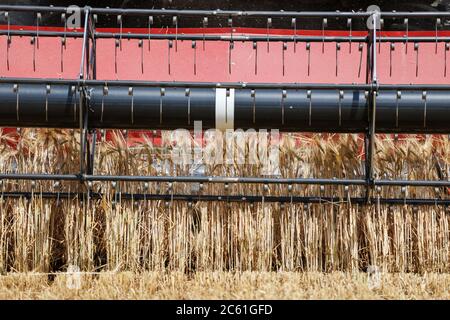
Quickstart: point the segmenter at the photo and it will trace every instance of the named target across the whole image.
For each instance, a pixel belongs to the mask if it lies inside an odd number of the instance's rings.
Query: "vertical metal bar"
[[[96,80],[96,38],[95,36],[96,22],[89,12],[88,14],[88,30],[89,33],[88,42],[90,38],[92,42],[91,54],[89,56],[88,67],[89,65],[88,79]],[[86,150],[88,151],[87,158],[87,174],[94,174],[95,151],[97,134],[95,127],[92,131],[87,131],[89,132],[89,136],[92,140],[92,145]],[[86,120],[86,130],[88,126],[88,116],[89,106],[90,100],[88,100],[86,106],[86,115],[85,113]]]
[[[366,192],[366,196],[367,202],[370,202],[370,192],[373,186],[374,177],[373,176],[373,166],[375,142],[376,126],[376,100],[378,83],[377,74],[377,51],[376,47],[377,41],[377,21],[379,13],[375,11],[372,16],[373,18],[373,27],[371,40],[372,40],[370,44],[371,48],[371,59],[370,63],[371,69],[371,82],[372,86],[368,97],[369,113],[369,127],[368,133],[366,136],[367,151],[366,154],[366,181],[367,185]]]
[[[86,117],[86,95],[84,81],[81,83],[80,94],[80,115],[79,119],[80,137],[80,177],[82,177],[85,172],[85,159],[86,137],[86,128],[85,124],[87,120]],[[85,6],[84,14],[85,12],[85,17],[83,35],[83,43],[79,77],[80,80],[85,80],[85,68],[88,73],[88,68],[86,68],[86,62],[88,58],[88,48],[89,42],[88,38],[89,20],[89,8]]]

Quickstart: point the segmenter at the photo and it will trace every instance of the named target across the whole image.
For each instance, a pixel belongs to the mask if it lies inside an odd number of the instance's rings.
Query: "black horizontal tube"
[[[174,194],[146,194],[116,193],[115,196],[116,201],[168,201],[205,202],[216,201],[223,202],[254,203],[279,203],[292,204],[296,203],[313,204],[343,204],[348,203],[364,205],[367,204],[367,199],[360,197],[329,197],[311,196],[307,197],[291,196],[266,196],[244,195],[196,195]],[[85,193],[67,192],[18,192],[6,192],[0,193],[0,198],[25,198],[30,199],[34,198],[55,199],[87,199],[87,197],[94,199],[101,199],[106,194],[94,192]],[[382,204],[397,205],[429,206],[450,206],[450,200],[444,199],[399,198],[371,198],[370,202],[374,204],[378,203]]]
[[[0,77],[0,82],[11,85],[16,84],[57,84],[87,86],[103,85],[116,87],[119,86],[145,87],[182,88],[215,88],[256,89],[321,89],[344,90],[405,90],[410,91],[419,90],[450,91],[450,84],[356,84],[334,83],[261,83],[239,82],[196,82],[174,81],[164,81],[160,82],[154,81],[130,80],[96,80],[74,79],[38,78]]]
[[[347,36],[293,36],[271,35],[235,35],[231,36],[230,34],[226,35],[213,35],[191,34],[155,34],[150,36],[152,40],[159,40],[163,39],[174,40],[196,40],[200,41],[204,39],[208,41],[233,41],[237,42],[242,41],[267,42],[267,41],[274,42],[343,42],[347,41],[360,42],[368,42],[368,36],[355,36],[351,37]],[[150,35],[142,33],[108,33],[98,32],[95,34],[96,38],[137,39],[148,39]]]
[[[122,34],[118,32],[114,33],[99,32],[95,32],[94,37],[101,39],[148,39],[149,37],[153,40],[175,40],[210,41],[261,42],[320,42],[345,42],[349,41],[356,42],[368,42],[368,36],[327,36],[323,37],[319,36],[294,36],[272,35],[232,35],[189,34],[159,34],[137,33],[132,33],[126,32]],[[65,31],[23,30],[0,30],[0,36],[28,36],[55,37],[82,38],[85,34],[82,32]],[[436,41],[434,37],[432,41]],[[439,41],[445,41],[440,39]]]
[[[368,42],[369,38],[366,36],[303,36],[299,35],[295,36],[277,35],[212,35],[208,34],[204,35],[200,34],[158,34],[136,33],[124,32],[126,33],[95,32],[95,37],[105,39],[148,39],[149,37],[153,40],[172,40],[213,41],[256,42],[349,42]],[[29,36],[56,37],[81,38],[85,35],[83,32],[65,31],[25,30],[0,30],[0,36]],[[418,36],[398,37],[388,36],[376,37],[377,41],[386,42],[425,42],[450,42],[450,36],[426,36],[422,37]]]
[[[341,95],[339,90],[325,89],[300,90],[288,89],[284,92],[279,89],[254,89],[254,96],[251,89],[235,89],[234,102],[234,128],[246,130],[251,129],[277,129],[281,131],[308,132],[366,133],[368,123],[366,91],[362,90],[343,90]],[[89,103],[88,128],[119,129],[193,129],[194,121],[202,121],[202,129],[216,128],[216,88],[191,88],[187,94],[185,88],[166,87],[163,96],[160,88],[139,86],[133,88],[131,92],[128,86],[111,86],[104,94],[104,86],[94,85],[87,88],[90,94]],[[12,84],[0,83],[0,126],[21,127],[42,127],[79,128],[79,93],[73,85],[53,84],[48,92],[44,84],[20,84],[15,91]],[[379,90],[377,98],[376,133],[450,133],[450,108],[448,104],[450,97],[450,90],[423,91],[417,90],[402,91],[400,98],[395,90]]]
[[[56,84],[93,86],[98,85],[103,86],[103,85],[116,87],[120,86],[170,88],[228,88],[243,89],[247,88],[254,89],[326,89],[357,90],[370,90],[373,86],[369,84],[344,84],[322,83],[259,83],[237,82],[194,82],[172,81],[164,81],[160,82],[154,81],[128,80],[93,80],[42,78],[0,78],[0,82],[11,85],[16,84]],[[424,88],[440,90],[450,90],[450,85],[429,85],[423,84]],[[396,89],[404,87],[406,90],[411,85],[382,85],[386,88]]]
[[[111,14],[118,15],[158,15],[163,16],[167,15],[178,16],[223,16],[230,17],[253,16],[258,17],[262,16],[273,17],[336,17],[358,17],[362,18],[370,16],[374,13],[361,11],[357,12],[323,11],[250,11],[226,10],[188,10],[166,9],[138,9],[116,8],[99,8],[83,7],[84,10],[88,9],[93,14],[102,14],[107,15]],[[22,5],[0,5],[0,11],[25,12],[51,12],[60,13],[67,12],[68,7],[62,7]],[[417,18],[440,17],[450,17],[450,12],[442,11],[436,11],[432,12],[380,12],[381,17],[386,18],[413,17]]]
[[[274,178],[252,177],[237,177],[215,176],[148,176],[102,175],[58,174],[11,173],[0,174],[0,180],[31,180],[54,181],[58,180],[65,181],[85,181],[110,182],[114,181],[129,182],[161,182],[184,183],[208,183],[251,184],[314,185],[332,185],[336,186],[343,185],[353,186],[358,185],[362,186],[368,184],[367,180],[363,179],[354,179],[308,178]],[[375,186],[401,186],[424,187],[450,187],[450,180],[402,180],[394,179],[392,180],[375,180],[369,184]]]
[[[144,16],[148,15],[161,16],[208,16],[235,17],[295,17],[318,18],[366,18],[374,14],[374,12],[366,12],[362,11],[356,12],[324,11],[254,11],[222,10],[218,9],[214,10],[188,10],[166,9],[144,9],[110,8],[94,8],[87,6],[81,8],[83,12],[88,12],[99,15],[121,15]],[[31,12],[66,13],[71,8],[60,6],[46,6],[24,5],[0,5],[0,11],[10,12]],[[381,18],[392,18],[392,19],[405,17],[414,18],[429,18],[450,17],[450,12],[444,11],[440,11],[396,12],[380,12],[378,13]]]

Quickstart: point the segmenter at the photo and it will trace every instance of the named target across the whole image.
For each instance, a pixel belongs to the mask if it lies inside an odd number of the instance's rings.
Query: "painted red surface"
[[[206,82],[274,82],[297,83],[365,83],[367,51],[365,44],[360,52],[357,43],[342,42],[340,50],[336,50],[336,43],[312,42],[310,52],[304,43],[288,43],[284,51],[281,42],[259,42],[257,52],[253,48],[252,43],[235,41],[230,57],[229,41],[207,41],[203,51],[203,41],[197,41],[196,51],[192,47],[192,42],[178,40],[170,51],[170,71],[168,40],[151,40],[150,50],[146,39],[142,49],[138,46],[138,40],[121,39],[121,48],[116,48],[114,39],[97,39],[97,79],[106,80],[193,81]],[[0,77],[60,78],[67,79],[77,79],[79,72],[83,39],[71,38],[68,31],[66,47],[62,47],[61,37],[39,37],[39,44],[30,42],[31,36],[13,36],[8,48],[6,36],[0,36]],[[390,43],[382,43],[378,52],[378,74],[380,83],[409,83],[448,84],[450,80],[450,51],[445,58],[445,44],[425,43],[419,43],[419,50],[414,50],[414,43],[395,43],[395,49],[391,52]],[[178,28],[178,34],[230,34],[231,28],[185,28]],[[147,131],[128,132],[128,141],[132,144],[147,134],[156,144],[160,144],[160,134]],[[234,35],[268,34],[266,29],[243,28],[233,28]],[[295,34],[322,36],[322,30],[298,30]],[[410,31],[409,36],[436,36],[434,31]],[[293,30],[269,29],[271,35],[293,35]],[[347,31],[331,31],[324,32],[324,36],[339,36],[350,35]],[[152,33],[176,33],[172,27],[162,29],[152,29]],[[405,32],[381,32],[381,36],[404,36]],[[147,33],[149,29],[131,29],[124,28],[122,32]],[[96,29],[100,32],[119,33],[119,28]],[[62,28],[40,27],[40,31],[62,31]],[[34,30],[35,27],[11,26],[11,29]],[[366,36],[366,32],[353,31],[351,36]],[[450,36],[449,31],[439,31],[438,36]],[[111,140],[111,134],[107,132],[107,139]],[[1,30],[8,26],[0,26]]]

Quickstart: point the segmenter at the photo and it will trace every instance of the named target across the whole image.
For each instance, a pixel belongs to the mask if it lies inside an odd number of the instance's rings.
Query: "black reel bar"
[[[79,128],[80,97],[89,94],[89,107],[85,114],[88,128],[109,129],[193,129],[195,123],[189,120],[201,121],[204,129],[216,128],[216,108],[215,103],[218,93],[215,88],[189,88],[189,95],[185,94],[187,88],[165,88],[161,109],[161,88],[144,86],[118,86],[111,83],[100,85],[101,81],[93,81],[93,85],[87,84],[81,92],[73,89],[77,86],[70,84],[50,84],[43,79],[44,84],[17,83],[13,84],[0,81],[0,126],[19,127]],[[352,89],[345,90],[333,89],[234,89],[234,127],[242,129],[276,129],[287,132],[321,132],[364,133],[367,129],[368,110],[367,105],[370,98],[370,87],[365,90]],[[401,100],[397,97],[399,90],[380,90],[377,96],[376,125],[376,133],[449,133],[450,113],[448,105],[450,94],[449,90],[432,90],[427,92],[425,103],[423,90],[401,90]],[[282,101],[285,107],[283,111],[280,107]]]
[[[387,19],[412,18],[433,19],[437,22],[450,17],[450,12],[316,12],[189,10],[92,8],[84,7],[83,32],[49,31],[29,30],[0,30],[0,35],[7,35],[9,44],[12,36],[33,36],[38,41],[39,36],[70,37],[83,37],[83,46],[79,78],[72,80],[16,78],[0,78],[0,126],[25,127],[80,128],[80,172],[75,174],[0,174],[0,180],[45,180],[86,182],[87,193],[95,198],[103,196],[90,191],[93,181],[110,181],[188,183],[226,183],[284,184],[292,190],[292,185],[323,185],[344,186],[365,186],[367,195],[362,198],[348,198],[343,200],[359,204],[373,203],[424,205],[449,205],[448,194],[449,180],[443,175],[436,181],[378,180],[373,178],[374,133],[450,134],[450,85],[389,85],[379,83],[376,75],[377,57],[377,42],[405,42],[404,37],[379,37],[375,28],[366,36],[304,36],[296,34],[297,20],[321,17],[324,29],[328,18],[340,18],[350,26],[352,19],[373,19],[373,26]],[[202,121],[203,130],[218,127],[216,99],[226,91],[227,97],[233,90],[234,108],[232,129],[277,129],[285,131],[355,133],[365,133],[366,163],[366,176],[362,179],[303,179],[220,177],[195,176],[191,177],[103,176],[94,175],[95,129],[192,129],[194,121]],[[96,42],[97,38],[116,38],[120,47],[122,39],[141,39],[142,43],[156,39],[167,39],[173,41],[176,50],[178,40],[189,40],[201,42],[210,41],[232,41],[270,42],[275,41],[292,42],[296,45],[301,42],[359,42],[368,46],[366,84],[224,83],[160,82],[130,81],[96,81]],[[233,17],[267,17],[267,28],[272,27],[272,19],[281,18],[293,19],[294,36],[256,35],[252,36],[226,35],[151,34],[155,17],[170,17],[177,30],[182,16],[198,17],[205,28],[209,17],[223,17],[228,19],[228,25],[233,26]],[[171,200],[197,201],[238,201],[301,202],[305,203],[338,202],[338,198],[283,196],[260,196],[160,195],[142,194],[143,199],[165,200],[169,196]],[[148,34],[97,32],[95,24],[99,15],[115,15],[122,30],[122,16],[149,16]],[[394,199],[374,197],[375,187],[379,190],[382,186],[417,187],[432,187],[442,190],[440,199]],[[0,11],[8,12],[56,13],[64,15],[69,9],[64,7],[14,6],[1,5]],[[435,37],[408,37],[406,41],[417,42],[445,42],[447,50],[450,37],[439,37],[437,31]],[[29,197],[27,192],[3,192],[2,197]],[[80,195],[76,193],[66,193],[69,199]],[[42,197],[51,198],[54,193],[42,193]],[[139,199],[140,195],[131,195],[131,199]]]

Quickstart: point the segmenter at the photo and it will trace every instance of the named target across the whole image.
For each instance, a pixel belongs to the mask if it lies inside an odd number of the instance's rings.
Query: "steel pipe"
[[[229,128],[251,129],[278,129],[283,131],[357,133],[366,131],[368,125],[367,92],[362,90],[301,89],[297,90],[257,89],[229,89],[228,94],[233,93],[222,106],[219,102],[220,96],[227,89],[207,88],[171,88],[111,86],[105,90],[105,86],[94,85],[87,87],[89,108],[88,121],[88,128],[147,129],[192,129],[195,121],[202,121],[202,129],[216,128],[218,124],[218,113],[227,109]],[[0,126],[19,127],[40,127],[79,128],[80,94],[75,85],[56,84],[52,85],[36,84],[23,84],[17,85],[0,83]],[[450,90],[423,91],[413,90],[403,91],[400,96],[396,90],[379,90],[377,98],[376,133],[450,133]]]
[[[366,198],[358,197],[344,197],[296,196],[274,196],[240,195],[198,195],[176,194],[145,194],[117,193],[113,195],[117,201],[164,201],[169,202],[173,201],[198,202],[217,202],[250,203],[283,203],[292,204],[296,203],[311,204],[343,204],[348,203],[366,205]],[[100,199],[104,197],[105,193],[91,192],[87,193],[67,192],[25,192],[17,191],[15,192],[6,192],[0,193],[0,199],[17,198],[21,198],[32,199],[33,197],[47,199],[88,199]],[[450,206],[450,200],[446,199],[399,198],[375,198],[371,198],[371,203],[375,204],[426,206],[442,206],[446,207]]]

